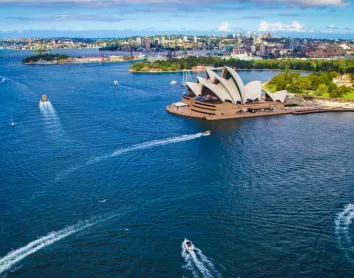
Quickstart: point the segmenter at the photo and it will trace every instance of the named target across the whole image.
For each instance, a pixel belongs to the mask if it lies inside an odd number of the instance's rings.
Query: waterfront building
[[[205,67],[206,78],[198,76],[196,82],[185,82],[187,91],[184,95],[182,101],[173,104],[166,107],[167,111],[176,114],[189,117],[210,119],[208,120],[217,119],[236,118],[245,116],[246,112],[253,113],[260,112],[265,113],[277,110],[281,113],[285,113],[284,104],[287,95],[287,91],[281,91],[273,93],[262,91],[262,86],[260,81],[252,81],[245,85],[241,78],[235,70],[229,67],[223,67],[220,76],[210,68]]]
[[[340,74],[335,78],[334,77],[333,82],[338,86],[344,86],[353,87],[353,83],[349,75],[350,74],[346,74],[342,75]]]

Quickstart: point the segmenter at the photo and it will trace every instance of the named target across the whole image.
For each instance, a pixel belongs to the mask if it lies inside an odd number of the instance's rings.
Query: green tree
[[[316,97],[317,96],[321,96],[328,93],[328,85],[324,84],[320,84],[315,92]]]

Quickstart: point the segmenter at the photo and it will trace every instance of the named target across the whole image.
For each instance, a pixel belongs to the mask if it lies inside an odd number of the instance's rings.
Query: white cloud
[[[108,0],[110,1],[102,0],[15,0],[0,0],[0,3],[13,4],[13,5],[20,4],[27,4],[31,5],[36,4],[61,3],[66,3],[73,4],[71,3],[81,4],[85,5],[86,4],[94,6],[98,5],[107,6],[118,4],[140,4],[143,2],[147,4],[166,4],[170,5],[177,4],[198,4],[205,5],[205,3],[217,3],[221,0],[167,0],[169,1],[163,0]],[[224,0],[224,2],[239,3],[249,2],[262,3],[282,3],[287,5],[302,6],[345,6],[350,4],[350,0],[285,0]]]
[[[277,2],[282,2],[291,5],[310,6],[345,6],[349,4],[346,0],[310,0],[312,1],[304,0],[281,0]]]
[[[228,22],[224,22],[219,26],[218,27],[218,31],[229,32],[233,31],[232,30],[230,27]]]
[[[297,21],[294,21],[290,24],[285,24],[274,22],[270,22],[264,21],[260,23],[260,25],[258,31],[262,32],[273,31],[273,32],[278,31],[285,31],[300,32],[304,31],[303,29],[304,25]]]

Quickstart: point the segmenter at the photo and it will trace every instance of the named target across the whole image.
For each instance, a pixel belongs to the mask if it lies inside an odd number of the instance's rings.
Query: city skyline
[[[242,32],[271,32],[282,36],[297,37],[332,38],[354,39],[354,29],[350,26],[351,16],[354,10],[352,1],[338,0],[317,0],[313,1],[295,0],[288,1],[280,0],[221,1],[211,0],[202,1],[198,0],[187,1],[183,0],[164,1],[158,0],[148,0],[143,2],[136,0],[113,0],[109,1],[97,0],[67,0],[63,1],[53,0],[36,1],[32,0],[0,0],[0,37],[53,37],[57,36],[102,37],[119,37],[139,35],[185,34],[189,35],[226,34]]]

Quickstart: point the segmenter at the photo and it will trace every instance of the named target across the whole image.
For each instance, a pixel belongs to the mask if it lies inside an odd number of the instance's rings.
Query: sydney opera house
[[[210,68],[206,68],[206,79],[198,76],[196,83],[190,82],[186,82],[187,92],[184,94],[181,102],[177,102],[166,107],[166,110],[172,113],[184,116],[211,120],[247,117],[280,114],[286,114],[286,110],[283,105],[288,91],[279,91],[275,93],[266,92],[262,91],[262,86],[260,81],[253,81],[245,85],[237,72],[229,67],[224,67],[220,76]]]

